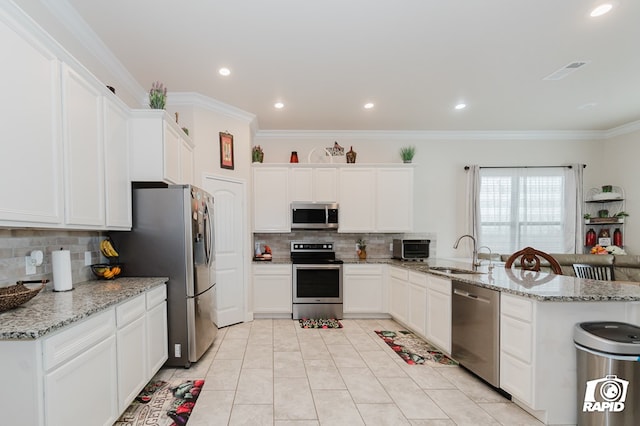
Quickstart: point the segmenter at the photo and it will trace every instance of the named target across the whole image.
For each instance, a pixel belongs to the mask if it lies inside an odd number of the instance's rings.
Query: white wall
[[[628,254],[640,254],[640,130],[631,133],[609,139],[603,144],[601,153],[602,165],[599,173],[601,180],[594,187],[606,184],[624,187],[625,195],[625,209],[630,215],[625,222],[625,235],[623,235],[623,243]]]
[[[465,185],[466,173],[463,166],[471,164],[487,166],[561,165],[575,163],[587,164],[585,171],[585,188],[602,186],[603,142],[594,140],[486,140],[486,136],[473,140],[456,140],[404,139],[400,136],[395,140],[391,137],[381,138],[372,132],[367,136],[356,136],[342,137],[337,142],[347,150],[352,146],[357,153],[357,163],[400,163],[399,149],[403,146],[416,145],[415,166],[415,183],[414,222],[416,232],[429,232],[437,235],[439,257],[466,257],[467,253],[452,248],[456,238],[464,232]],[[316,148],[331,147],[335,140],[321,134],[310,133],[293,138],[258,132],[254,139],[254,145],[261,145],[265,153],[265,163],[288,163],[291,151],[297,151],[301,162],[306,164],[309,152]],[[335,157],[335,162],[346,163],[345,157]]]

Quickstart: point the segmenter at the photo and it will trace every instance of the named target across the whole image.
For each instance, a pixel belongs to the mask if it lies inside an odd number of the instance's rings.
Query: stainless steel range
[[[293,319],[318,318],[332,318],[341,319],[343,315],[343,262],[335,258],[334,242],[311,243],[307,242],[291,242],[292,279],[293,311]]]

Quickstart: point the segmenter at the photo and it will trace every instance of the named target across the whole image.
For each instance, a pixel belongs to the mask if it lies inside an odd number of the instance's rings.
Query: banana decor
[[[106,239],[101,241],[100,245],[100,249],[102,253],[105,257],[110,258],[118,257],[119,255],[118,253],[113,246],[110,239]]]

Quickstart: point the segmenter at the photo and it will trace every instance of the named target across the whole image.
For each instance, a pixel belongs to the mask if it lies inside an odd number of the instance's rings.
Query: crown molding
[[[111,73],[115,76],[121,86],[131,93],[134,99],[145,99],[146,91],[135,79],[118,59],[70,4],[65,0],[40,0],[49,10],[71,33],[86,49],[92,55]],[[145,106],[143,101],[140,106]]]
[[[619,136],[632,133],[640,130],[640,120],[631,122],[605,131],[606,139],[608,139]]]
[[[335,138],[348,139],[383,140],[404,140],[408,141],[435,140],[439,141],[446,140],[573,140],[600,140],[605,138],[605,132],[601,131],[298,131],[276,130],[260,130],[255,134],[256,138],[265,140],[302,139],[323,140]]]
[[[194,92],[169,92],[167,95],[167,104],[173,106],[190,106],[197,107],[224,115],[228,117],[249,123],[257,127],[257,117],[253,114],[228,104],[219,101],[204,95]]]

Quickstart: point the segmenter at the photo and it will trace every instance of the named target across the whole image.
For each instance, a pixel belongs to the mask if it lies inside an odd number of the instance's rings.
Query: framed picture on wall
[[[234,169],[234,163],[233,140],[233,135],[225,132],[219,132],[220,144],[220,167],[227,169]]]

